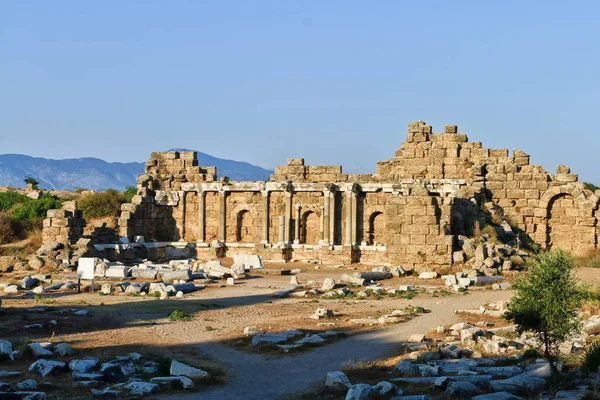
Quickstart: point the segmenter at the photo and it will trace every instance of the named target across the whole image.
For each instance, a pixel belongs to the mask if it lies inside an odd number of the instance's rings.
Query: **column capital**
[[[224,197],[227,195],[227,191],[223,190],[219,190],[219,192],[218,190],[219,196]]]
[[[302,208],[303,207],[299,204],[296,204],[295,207],[297,210],[301,210]]]
[[[260,190],[261,195],[264,197],[265,197],[269,196],[270,190]]]
[[[285,197],[287,198],[291,198],[293,193],[294,192],[288,191],[283,192],[285,193]]]

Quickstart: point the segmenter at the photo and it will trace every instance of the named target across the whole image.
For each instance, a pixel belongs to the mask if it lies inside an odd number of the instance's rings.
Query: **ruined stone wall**
[[[205,234],[204,241],[208,243],[219,239],[219,210],[220,204],[219,193],[215,192],[208,192],[204,194],[205,198],[205,205],[206,209],[205,214]]]
[[[138,193],[129,204],[123,204],[118,233],[131,239],[143,235],[146,241],[174,241],[197,242],[199,252],[214,252],[213,247],[226,245],[228,252],[255,252],[269,259],[311,258],[343,263],[363,261],[392,262],[419,269],[441,268],[452,264],[452,255],[458,235],[472,235],[474,222],[484,214],[497,222],[505,220],[522,230],[524,235],[547,248],[560,248],[579,254],[597,248],[597,219],[599,196],[585,188],[567,166],[558,166],[556,174],[550,174],[540,166],[529,164],[530,156],[521,150],[487,149],[479,142],[472,142],[453,125],[447,125],[442,133],[436,133],[422,121],[409,124],[406,140],[391,159],[378,162],[375,174],[343,174],[341,166],[312,166],[297,158],[289,159],[286,165],[277,167],[268,182],[231,182],[224,176],[217,182],[216,167],[199,167],[195,152],[152,153],[144,174],[138,177]],[[44,239],[72,240],[78,235],[76,218],[61,210],[50,212],[44,224]]]
[[[47,210],[47,218],[43,220],[42,239],[44,243],[57,242],[64,244],[74,244],[83,234],[86,223],[81,214],[81,211],[77,209],[77,204],[74,200],[64,203],[60,209]]]
[[[262,197],[260,192],[231,192],[227,198],[227,228],[226,241],[231,242],[254,243],[259,243],[261,239],[261,233],[260,229],[262,213],[261,204]]]

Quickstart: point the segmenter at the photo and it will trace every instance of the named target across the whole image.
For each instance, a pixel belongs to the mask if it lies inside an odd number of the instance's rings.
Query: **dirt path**
[[[224,385],[197,393],[165,395],[156,398],[163,400],[222,399],[266,400],[271,399],[278,399],[283,396],[308,390],[317,382],[324,380],[327,372],[337,370],[347,361],[366,361],[373,360],[396,351],[400,342],[415,333],[424,333],[438,326],[453,323],[458,317],[453,313],[453,309],[474,309],[488,301],[508,300],[513,292],[474,291],[470,294],[462,297],[453,297],[451,301],[441,301],[434,299],[425,305],[431,312],[404,323],[392,326],[388,328],[359,334],[312,351],[291,356],[266,356],[246,353],[216,343],[196,344],[200,351],[227,364],[228,376]]]

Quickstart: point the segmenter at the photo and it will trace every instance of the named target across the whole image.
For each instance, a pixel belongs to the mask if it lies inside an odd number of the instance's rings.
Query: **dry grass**
[[[577,257],[575,260],[575,266],[582,268],[600,268],[600,249],[594,249],[582,256]]]

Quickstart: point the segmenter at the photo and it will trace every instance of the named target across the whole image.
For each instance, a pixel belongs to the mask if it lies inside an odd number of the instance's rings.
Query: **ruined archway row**
[[[138,177],[138,193],[130,204],[123,205],[119,226],[120,234],[131,239],[141,235],[148,241],[167,242],[180,241],[192,243],[201,251],[212,252],[210,243],[216,241],[234,250],[258,253],[267,258],[306,258],[342,262],[362,260],[385,261],[420,267],[445,266],[451,264],[456,237],[467,220],[461,217],[473,207],[483,211],[491,204],[542,247],[559,247],[579,254],[597,247],[598,195],[585,189],[568,167],[559,165],[555,174],[550,174],[540,166],[529,164],[530,156],[521,150],[485,149],[480,142],[472,142],[453,125],[445,126],[443,132],[435,133],[422,120],[409,124],[406,140],[391,159],[378,162],[376,174],[343,174],[341,166],[306,166],[303,159],[291,158],[285,166],[278,166],[267,182],[230,182],[225,176],[217,181],[216,168],[199,166],[195,152],[175,152],[153,153],[144,173]],[[65,228],[55,228],[53,221],[47,220],[44,229],[44,240],[73,241],[77,234]]]

